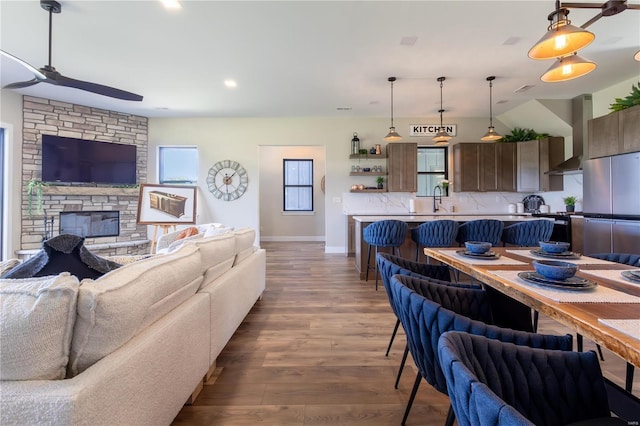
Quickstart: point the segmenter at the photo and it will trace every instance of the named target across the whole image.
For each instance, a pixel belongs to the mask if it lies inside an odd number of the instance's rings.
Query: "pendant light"
[[[492,83],[494,79],[495,81],[496,76],[490,76],[485,79],[489,81],[490,95],[490,125],[487,133],[480,139],[483,141],[495,141],[501,139],[503,135],[501,135],[495,131],[492,120]]]
[[[389,129],[389,133],[383,138],[389,142],[393,142],[401,140],[402,137],[396,132],[393,121],[393,82],[396,81],[396,77],[389,77],[388,80],[391,85],[391,125]]]
[[[562,57],[577,51],[589,45],[595,38],[594,34],[580,27],[573,26],[568,18],[569,10],[560,6],[560,2],[556,0],[556,10],[548,16],[550,23],[548,27],[547,32],[528,52],[528,56],[533,59],[539,59],[541,60]]]
[[[439,111],[440,117],[440,126],[436,134],[433,139],[436,143],[436,145],[448,145],[448,141],[453,137],[447,133],[443,125],[443,112],[445,111],[443,108],[443,82],[446,78],[444,76],[438,78],[437,81],[440,82],[440,107]]]
[[[574,53],[574,54],[563,57],[557,59],[551,67],[541,76],[541,80],[545,82],[556,82],[565,81],[577,78],[587,74],[594,70],[597,65],[593,62],[583,58]]]

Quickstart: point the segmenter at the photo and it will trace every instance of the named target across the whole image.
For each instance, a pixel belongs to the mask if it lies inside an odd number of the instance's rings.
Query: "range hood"
[[[592,94],[583,94],[572,99],[572,124],[573,152],[572,157],[557,165],[545,174],[558,175],[578,173],[582,173],[582,165],[583,155],[588,152],[588,121],[593,118]]]

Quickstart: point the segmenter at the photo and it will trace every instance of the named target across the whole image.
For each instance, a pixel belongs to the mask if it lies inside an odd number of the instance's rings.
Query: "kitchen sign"
[[[411,124],[409,127],[409,136],[414,137],[421,137],[428,136],[432,137],[436,135],[440,126],[439,124]],[[454,137],[457,136],[457,125],[453,124],[444,124],[445,131],[450,135]]]

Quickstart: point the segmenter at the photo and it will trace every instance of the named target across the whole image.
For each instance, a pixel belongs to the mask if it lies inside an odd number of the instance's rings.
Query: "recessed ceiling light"
[[[228,79],[224,81],[224,85],[228,88],[235,88],[237,87],[237,83],[236,81],[231,79]]]
[[[400,43],[402,45],[408,46],[412,46],[416,43],[417,39],[417,36],[404,36],[406,37],[402,37]]]
[[[501,101],[497,101],[496,104],[502,104],[510,102],[507,100],[499,100]]]
[[[163,5],[166,9],[175,10],[181,9],[182,7],[179,1],[177,0],[160,0]]]

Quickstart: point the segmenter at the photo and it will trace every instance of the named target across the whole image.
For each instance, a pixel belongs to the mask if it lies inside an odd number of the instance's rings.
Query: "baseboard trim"
[[[261,236],[261,241],[270,242],[323,242],[326,240],[325,236]]]

